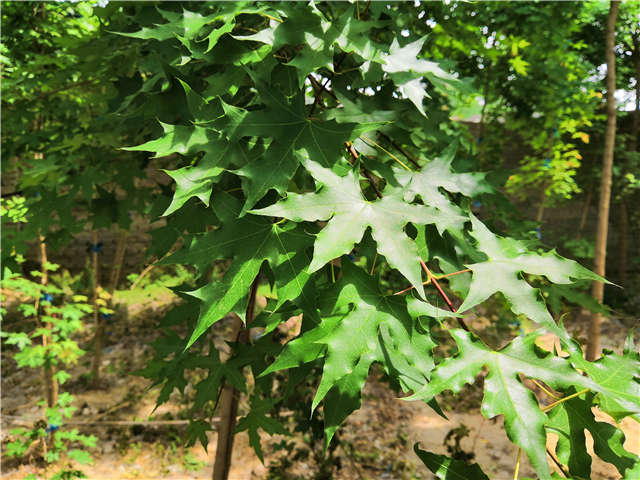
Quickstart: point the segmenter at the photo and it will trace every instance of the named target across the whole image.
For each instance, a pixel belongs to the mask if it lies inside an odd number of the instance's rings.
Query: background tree
[[[607,122],[603,155],[600,192],[600,197],[598,205],[598,225],[596,237],[596,246],[594,262],[594,270],[603,277],[605,273],[606,252],[610,201],[616,125],[616,114],[615,93],[616,89],[615,44],[616,21],[619,7],[619,2],[612,0],[608,17],[605,42],[607,67]],[[594,313],[591,320],[589,335],[589,341],[587,349],[587,358],[594,361],[600,353],[600,326],[602,318],[601,313]],[[592,291],[592,296],[601,303],[603,299],[604,284],[600,281],[594,281]]]

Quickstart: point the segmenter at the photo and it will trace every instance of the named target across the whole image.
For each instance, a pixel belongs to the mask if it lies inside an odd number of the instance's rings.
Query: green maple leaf
[[[425,40],[424,38],[401,47],[395,38],[390,47],[389,53],[383,56],[384,62],[382,68],[385,72],[390,73],[413,72],[422,75],[431,75],[439,78],[448,79],[456,78],[442,69],[437,63],[418,58]]]
[[[185,377],[184,371],[189,369],[196,368],[201,359],[196,356],[188,356],[184,355],[182,346],[185,342],[174,332],[167,329],[165,337],[161,337],[151,344],[156,351],[156,355],[154,359],[150,361],[144,369],[134,372],[134,374],[147,378],[153,382],[151,387],[165,383],[164,384],[156,400],[156,407],[169,400],[169,398],[174,389],[184,392],[184,389],[188,383]],[[172,356],[171,360],[165,360],[165,358]]]
[[[185,263],[196,265],[201,270],[216,259],[233,258],[233,262],[221,280],[210,283],[188,294],[203,301],[196,327],[188,343],[187,348],[193,344],[210,326],[235,308],[242,315],[244,304],[237,307],[238,302],[245,301],[249,288],[256,277],[263,262],[267,261],[276,274],[276,287],[278,291],[278,307],[286,301],[300,296],[310,275],[304,268],[310,261],[305,251],[311,244],[312,237],[299,226],[290,224],[276,225],[265,218],[252,215],[236,218],[240,211],[240,202],[225,192],[216,192],[213,196],[213,209],[217,216],[225,221],[223,227],[195,238],[189,246],[166,259],[163,263]]]
[[[186,201],[195,196],[208,206],[212,188],[225,167],[233,158],[230,153],[231,149],[231,144],[221,137],[218,131],[198,126],[190,126],[170,125],[160,122],[165,134],[161,137],[137,146],[124,148],[124,150],[135,151],[148,151],[155,152],[154,158],[163,157],[175,153],[186,155],[204,152],[203,158],[194,166],[188,166],[172,171],[164,171],[176,181],[176,191],[171,203],[163,215],[169,215],[183,206]]]
[[[185,155],[208,151],[208,143],[217,141],[220,134],[216,131],[194,125],[170,125],[159,121],[163,131],[163,136],[154,140],[132,147],[125,147],[121,150],[151,152],[155,152],[154,158],[165,157],[174,153]]]
[[[241,392],[246,392],[245,381],[242,369],[241,359],[235,357],[225,362],[221,362],[219,356],[219,351],[212,345],[210,345],[208,357],[201,357],[198,363],[198,368],[207,369],[209,372],[207,378],[199,382],[195,386],[196,394],[193,406],[193,410],[197,410],[203,406],[206,401],[211,400],[216,400],[218,391],[225,380],[237,390]]]
[[[601,410],[612,416],[617,421],[630,415],[640,423],[640,354],[634,347],[631,334],[625,346],[623,355],[618,355],[607,351],[604,356],[594,362],[588,362],[574,354],[571,358],[575,363],[576,367],[584,371],[594,383],[590,387],[593,391],[598,392],[597,402]]]
[[[490,419],[498,415],[504,415],[506,433],[510,439],[524,450],[541,479],[545,480],[551,478],[546,458],[546,436],[544,428],[547,418],[538,405],[533,394],[521,382],[519,374],[541,380],[557,390],[590,384],[590,382],[573,369],[567,360],[549,355],[544,355],[534,345],[537,334],[517,338],[503,350],[493,352],[470,334],[462,330],[450,330],[458,346],[459,354],[440,363],[433,372],[429,383],[408,399],[431,399],[445,390],[459,392],[464,383],[473,383],[476,375],[481,372],[484,366],[489,367],[489,373],[485,380],[485,393],[481,409],[484,416]]]
[[[455,77],[442,69],[438,63],[418,58],[425,39],[417,40],[403,47],[394,39],[388,54],[382,54],[382,70],[389,74],[403,95],[407,97],[418,109],[422,115],[426,116],[422,102],[425,97],[430,98],[420,79],[424,76],[433,81],[438,80],[451,83],[458,81]]]
[[[396,177],[405,188],[405,200],[412,201],[417,197],[421,198],[424,204],[437,208],[448,215],[451,219],[449,223],[438,227],[439,232],[448,227],[453,231],[462,230],[464,221],[468,219],[462,216],[462,210],[452,202],[440,190],[441,188],[451,193],[461,193],[469,198],[484,193],[490,193],[494,190],[484,179],[485,173],[457,173],[453,171],[451,165],[457,150],[458,145],[454,144],[448,148],[437,158],[423,166],[419,172],[396,171]]]
[[[401,193],[398,189],[388,195],[386,191],[382,199],[371,201],[366,200],[361,192],[359,180],[354,171],[348,171],[346,176],[342,177],[312,161],[306,161],[305,167],[322,188],[318,193],[296,194],[291,192],[287,198],[269,207],[254,211],[255,214],[282,217],[298,222],[305,221],[329,220],[327,226],[318,234],[314,247],[314,257],[308,271],[315,272],[333,259],[350,252],[363,236],[367,228],[371,228],[371,233],[380,254],[384,255],[390,265],[400,271],[418,291],[420,295],[424,296],[418,249],[415,243],[403,230],[409,222],[417,225],[449,223],[450,219],[445,217],[438,209],[428,206],[407,204],[402,198]]]
[[[518,75],[526,76],[528,73],[527,67],[529,66],[529,63],[524,60],[520,56],[516,56],[508,61]]]
[[[258,430],[261,429],[270,434],[270,435],[277,434],[287,435],[288,433],[282,423],[273,418],[268,416],[267,414],[277,402],[277,400],[261,399],[254,395],[251,398],[251,408],[248,414],[239,421],[234,434],[246,430],[249,436],[249,443],[254,449],[259,459],[264,463],[263,454]]]
[[[639,478],[640,478],[640,462],[637,462],[631,469],[627,470],[627,471],[623,480],[633,480]]]
[[[591,478],[591,457],[587,451],[585,429],[589,431],[593,439],[593,448],[596,454],[603,460],[614,465],[622,475],[638,461],[638,457],[632,454],[624,449],[625,436],[623,432],[610,423],[596,421],[592,410],[593,394],[587,393],[584,398],[576,397],[562,403],[550,411],[547,429],[557,434],[559,438],[556,448],[556,453],[560,461],[569,467],[569,472],[578,478]]]
[[[282,194],[286,191],[290,180],[303,158],[299,151],[303,149],[308,157],[324,166],[331,167],[341,159],[345,142],[358,136],[363,132],[378,127],[381,123],[346,123],[340,124],[333,120],[325,120],[307,117],[304,92],[298,91],[289,99],[277,89],[269,87],[249,71],[265,105],[264,109],[250,112],[229,121],[226,128],[233,128],[235,137],[247,136],[273,139],[262,156],[253,160],[234,172],[243,177],[243,188],[247,198],[241,216],[251,209],[271,188]]]
[[[425,98],[430,98],[426,91],[425,87],[420,78],[411,79],[404,83],[400,83],[398,87],[401,93],[413,103],[423,116],[427,116],[424,109],[423,100]]]
[[[501,292],[509,303],[513,312],[517,314],[523,314],[532,320],[551,328],[555,332],[560,332],[562,339],[567,337],[563,329],[558,329],[544,302],[540,297],[537,290],[532,287],[520,276],[523,272],[536,275],[546,276],[551,282],[559,284],[568,284],[577,279],[604,281],[601,277],[580,266],[577,262],[560,257],[553,251],[544,254],[530,253],[522,243],[513,239],[500,237],[489,231],[485,225],[472,215],[471,219],[473,227],[471,234],[477,241],[477,249],[487,255],[488,259],[483,262],[467,265],[473,273],[468,295],[458,310],[462,312],[476,306],[497,292]]]
[[[485,475],[477,464],[471,464],[442,455],[435,454],[427,451],[421,450],[417,442],[414,446],[414,451],[426,466],[435,474],[437,478],[444,480],[489,480],[489,477]]]
[[[160,41],[166,40],[171,38],[184,39],[195,39],[199,34],[202,28],[209,23],[215,21],[219,14],[204,16],[196,12],[192,12],[184,9],[182,13],[173,12],[157,9],[158,11],[168,23],[154,25],[154,27],[143,27],[140,31],[127,33],[123,32],[114,32],[119,35],[141,39],[154,39]]]
[[[163,170],[176,181],[176,190],[172,199],[171,203],[163,213],[164,216],[170,215],[184,205],[184,203],[194,196],[198,198],[208,207],[213,186],[224,171],[223,168],[216,166],[216,159],[209,157],[205,157],[195,166],[188,166],[173,171]]]
[[[290,368],[325,357],[323,374],[312,404],[312,410],[324,399],[324,408],[326,443],[328,444],[338,427],[351,412],[358,409],[361,403],[361,392],[367,378],[371,364],[376,361],[382,363],[387,372],[392,373],[405,391],[418,389],[426,380],[433,366],[433,361],[429,354],[435,344],[428,334],[420,333],[406,310],[406,305],[402,297],[384,296],[378,289],[375,279],[344,258],[342,269],[342,279],[328,292],[322,295],[322,311],[327,311],[319,325],[287,344],[274,363],[260,375],[266,375],[274,371]]]
[[[209,440],[206,433],[207,431],[211,431],[213,430],[210,423],[206,421],[202,420],[196,420],[190,419],[189,424],[186,431],[186,438],[185,442],[187,446],[192,446],[198,439],[206,452],[209,444]]]

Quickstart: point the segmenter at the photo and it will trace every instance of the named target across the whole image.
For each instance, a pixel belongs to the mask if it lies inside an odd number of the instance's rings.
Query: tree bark
[[[536,222],[540,223],[543,221],[545,208],[546,198],[546,186],[542,184],[542,187],[536,217]]]
[[[580,221],[578,228],[577,239],[581,239],[582,232],[585,226],[591,204],[591,202],[593,191],[593,186],[591,186],[588,191],[583,208]]]
[[[240,392],[226,382],[220,394],[220,402],[219,406],[220,418],[220,422],[217,431],[217,441],[216,454],[213,472],[213,480],[227,480],[229,475],[233,445],[234,435]],[[233,330],[233,336],[238,343],[247,343],[249,331],[248,324],[253,320],[255,309],[256,297],[259,280],[259,274],[251,285],[245,319],[246,323],[246,327],[242,324],[242,320],[238,317],[236,317]]]
[[[43,377],[46,402],[48,407],[54,407],[57,403],[59,389],[57,380],[53,377],[54,373],[53,367],[47,354],[43,367]],[[40,234],[39,241],[41,264],[41,285],[45,286],[48,282],[48,271],[46,267],[47,261],[47,251],[44,237]],[[46,351],[49,340],[49,335],[42,335],[42,345]],[[45,327],[51,335],[52,327],[49,322],[45,322]],[[40,301],[38,298],[37,300],[38,304]],[[36,306],[36,311],[39,309]]]
[[[640,135],[640,31],[636,31],[632,36],[633,50],[632,55],[636,80],[635,91],[635,107],[633,119],[630,146],[630,151],[637,151],[638,143]]]
[[[92,382],[94,387],[99,386],[100,376],[100,369],[102,358],[102,346],[104,326],[99,313],[98,297],[99,289],[99,266],[97,246],[98,241],[97,230],[92,231],[92,258],[93,280],[93,292],[94,320],[95,330],[93,346],[94,352],[92,366]]]
[[[615,54],[615,28],[620,2],[616,0],[611,0],[607,22],[605,43],[606,48],[607,78],[606,82],[607,90],[607,118],[602,166],[600,193],[598,208],[598,217],[594,265],[595,273],[601,276],[605,276],[607,238],[611,192],[612,174],[616,125],[616,108],[614,95],[616,87]],[[586,356],[588,360],[595,360],[600,354],[600,334],[602,318],[601,314],[595,312],[591,318]],[[602,282],[594,281],[592,287],[592,295],[599,302],[603,301],[604,286]]]
[[[126,240],[128,236],[128,232],[125,230],[120,230],[112,269],[110,276],[109,289],[109,293],[113,294],[118,285],[123,264],[127,245]]]
[[[627,279],[628,249],[628,223],[629,219],[626,200],[623,192],[621,192],[619,197],[618,240],[617,252],[618,256],[618,265],[617,280],[621,287],[625,287]],[[640,130],[640,40],[638,31],[632,34],[632,56],[636,81],[635,90],[635,106],[628,146],[629,152],[636,152],[638,144],[638,137]],[[626,172],[628,165],[626,165],[622,172]]]
[[[624,288],[627,280],[627,256],[628,244],[627,240],[628,234],[628,216],[625,199],[623,197],[618,204],[618,243],[617,247],[618,261],[618,270],[617,281],[620,286]]]

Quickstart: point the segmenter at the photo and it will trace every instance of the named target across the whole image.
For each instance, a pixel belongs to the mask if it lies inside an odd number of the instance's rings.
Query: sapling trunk
[[[612,0],[610,6],[606,28],[606,46],[607,78],[606,82],[607,90],[607,119],[602,166],[600,193],[598,209],[598,220],[594,264],[594,272],[601,276],[605,275],[607,239],[609,216],[616,124],[616,108],[614,95],[616,87],[615,52],[615,27],[620,1]],[[600,355],[600,334],[602,317],[600,313],[594,313],[591,318],[588,337],[587,354],[587,359],[594,360]],[[592,295],[599,302],[603,301],[604,286],[602,282],[594,281],[592,285]]]
[[[126,241],[129,233],[125,230],[120,230],[118,238],[118,241],[114,258],[113,266],[111,271],[109,287],[109,293],[113,295],[113,293],[117,287],[120,277],[124,260],[126,249]]]
[[[628,215],[625,198],[622,198],[618,205],[618,247],[617,245],[618,262],[617,283],[624,288],[627,282],[627,255],[628,245],[627,241],[628,231]]]
[[[543,221],[545,208],[546,198],[546,185],[542,185],[542,187],[536,217],[536,222],[540,223]]]
[[[92,261],[93,292],[94,322],[95,330],[93,346],[94,352],[92,367],[92,379],[94,387],[98,386],[100,379],[100,367],[102,359],[102,351],[103,331],[104,327],[99,312],[99,266],[97,246],[97,231],[92,231],[92,245],[91,249]]]
[[[628,150],[630,152],[638,152],[638,137],[640,134],[640,35],[637,31],[632,36],[632,56],[636,81],[635,92],[635,107],[634,111]],[[627,280],[628,248],[628,213],[626,201],[623,192],[619,208],[618,263],[618,283],[624,288]]]
[[[227,480],[231,464],[231,459],[238,406],[240,392],[227,382],[220,393],[219,409],[220,422],[217,431],[218,435],[215,460],[213,472],[213,480]],[[245,319],[246,326],[243,325],[242,320],[238,317],[235,318],[233,328],[233,338],[240,343],[247,343],[249,334],[248,325],[253,319],[255,310],[256,297],[259,278],[259,274],[251,285]]]
[[[585,200],[581,216],[580,222],[578,228],[577,239],[580,239],[584,228],[590,207],[593,191],[593,187],[590,187],[587,193],[587,196]]]
[[[54,376],[54,370],[50,360],[47,354],[43,367],[44,392],[48,407],[52,407],[56,405],[58,396],[58,383]],[[40,234],[39,241],[41,264],[41,285],[46,286],[48,282],[47,257],[47,251],[44,237]],[[46,352],[50,336],[52,333],[52,327],[49,322],[45,322],[46,334],[42,336],[42,345]],[[36,311],[37,313],[40,300],[39,297],[36,301]]]

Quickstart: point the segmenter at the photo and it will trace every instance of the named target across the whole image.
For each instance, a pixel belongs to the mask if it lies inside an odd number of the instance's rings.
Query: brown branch
[[[569,476],[568,472],[565,469],[564,465],[561,464],[558,459],[555,458],[555,457],[547,447],[546,452],[551,459],[558,468],[565,478],[568,478]]]
[[[231,458],[240,392],[226,381],[219,398],[220,400],[220,424],[218,428],[218,434],[216,452],[213,474],[213,480],[228,480],[231,463]],[[241,319],[237,316],[234,328],[235,331],[233,335],[236,342],[247,343],[249,333],[248,324],[253,320],[255,309],[256,297],[259,280],[259,275],[257,275],[250,288],[249,297],[245,318],[245,325],[243,325]]]
[[[94,388],[98,388],[100,381],[100,370],[102,359],[102,355],[104,327],[104,323],[100,317],[99,296],[100,283],[99,276],[99,263],[97,247],[98,241],[98,237],[97,230],[92,230],[92,251],[91,256],[92,260],[93,290],[93,313],[95,329],[94,339],[93,343],[94,353],[92,361],[92,381]]]
[[[405,157],[419,170],[420,166],[416,159],[414,158],[399,145],[391,138],[383,132],[379,131],[377,133],[388,142]]]
[[[377,196],[378,198],[382,198],[382,195],[376,184],[374,179],[370,172],[365,168],[363,166],[363,172]],[[345,145],[347,149],[354,161],[358,160],[359,156],[352,143],[346,141]]]
[[[318,103],[321,95],[325,91],[333,98],[337,101],[339,101],[336,95],[331,91],[326,88],[327,84],[332,80],[335,75],[337,70],[347,56],[345,52],[342,56],[334,66],[334,71],[325,79],[324,83],[320,85],[318,81],[309,73],[308,77],[313,87],[318,88],[318,89],[315,93],[315,99],[310,111],[309,116],[313,114]]]

